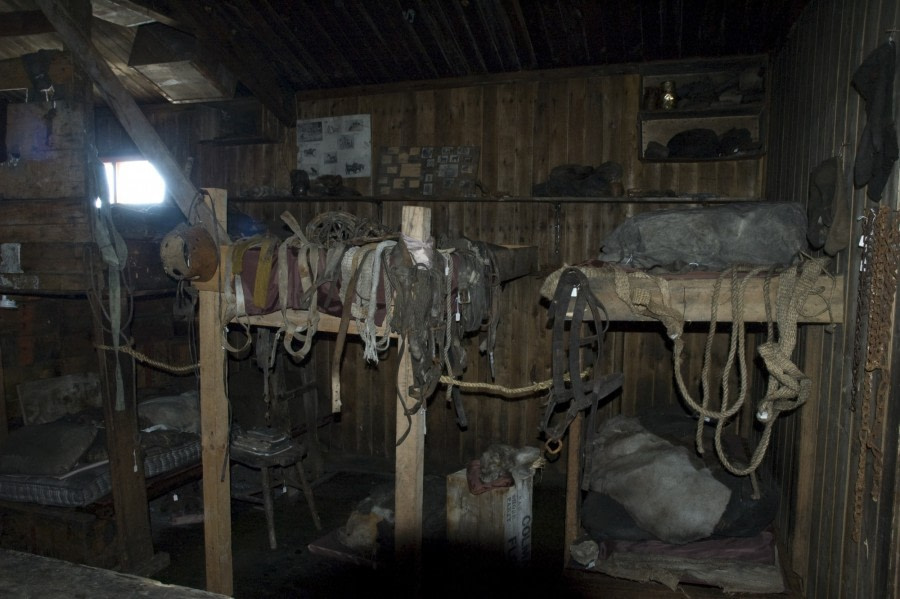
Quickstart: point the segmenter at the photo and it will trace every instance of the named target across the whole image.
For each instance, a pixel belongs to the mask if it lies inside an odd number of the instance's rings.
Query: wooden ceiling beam
[[[190,26],[192,33],[204,47],[220,58],[222,62],[250,91],[265,106],[285,125],[291,127],[296,126],[296,111],[295,92],[281,79],[273,66],[259,55],[251,56],[250,50],[235,43],[237,32],[217,14],[216,5],[204,2],[186,2],[173,5],[177,20]]]
[[[0,87],[7,90],[18,89],[31,89],[33,85],[25,69],[23,62],[21,58],[0,60]],[[69,56],[62,51],[53,51],[49,66],[49,77],[51,82],[58,83],[71,82],[73,75],[73,67]]]
[[[352,37],[358,45],[361,53],[367,57],[367,64],[373,65],[373,70],[378,70],[374,77],[374,81],[383,81],[391,76],[392,69],[397,64],[394,58],[399,40],[392,40],[391,44],[385,44],[383,35],[372,29],[371,24],[366,15],[360,12],[359,2],[344,1],[340,8],[342,14],[337,15],[336,19],[352,28]]]
[[[166,13],[158,9],[166,4],[155,0],[134,1],[130,0],[106,0],[103,4],[110,5],[117,5],[126,11],[144,16],[149,21],[156,21],[177,29],[179,26],[178,22]],[[98,12],[101,7],[95,1],[94,10],[94,15],[98,17]],[[115,23],[117,22],[111,19],[103,19]]]
[[[226,230],[218,223],[210,209],[202,202],[195,202],[199,192],[185,175],[154,128],[88,38],[59,0],[34,0],[54,27],[76,63],[91,77],[104,99],[144,156],[154,165],[166,181],[168,191],[179,208],[191,222],[199,222],[222,244],[229,240]]]
[[[328,30],[322,25],[318,7],[301,2],[289,3],[289,19],[301,28],[304,42],[308,49],[318,48],[318,56],[323,64],[330,64],[331,75],[330,79],[339,85],[358,84],[364,83],[360,74],[348,58],[346,49],[337,44]],[[310,40],[317,40],[311,45]]]
[[[336,6],[334,11],[323,11],[319,16],[320,22],[327,30],[332,32],[331,36],[346,53],[350,63],[359,67],[355,69],[359,84],[369,84],[384,80],[388,74],[383,65],[380,53],[367,47],[368,39],[360,31],[359,23],[349,15],[346,3],[340,7]],[[339,10],[343,10],[345,14],[338,14]]]
[[[41,34],[52,33],[56,31],[51,24],[40,10],[34,11],[26,11],[8,12],[0,13],[0,37],[14,37]]]
[[[394,4],[386,3],[381,3],[376,6],[369,6],[363,1],[356,2],[355,7],[370,28],[370,35],[377,39],[381,47],[388,48],[388,53],[392,58],[397,71],[407,73],[410,79],[428,79],[437,77],[437,71],[428,53],[417,36],[409,31],[410,23],[404,18],[398,19],[389,17],[396,14],[403,14],[399,3],[395,0]],[[390,45],[385,40],[391,40]]]
[[[531,37],[519,0],[498,0],[500,4],[496,11],[505,16],[501,23],[506,30],[507,39],[512,40],[513,50],[518,60],[517,69],[534,69],[538,67],[538,63]]]
[[[306,87],[316,87],[327,80],[326,72],[306,48],[295,36],[295,31],[286,23],[284,18],[273,8],[269,0],[260,0],[259,9],[263,14],[266,21],[271,23],[276,35],[282,38],[289,52],[285,60],[296,64],[295,68],[301,75],[300,82]]]

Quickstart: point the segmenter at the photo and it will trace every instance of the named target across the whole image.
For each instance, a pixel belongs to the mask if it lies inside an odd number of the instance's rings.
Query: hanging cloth
[[[866,124],[859,142],[854,170],[854,182],[857,187],[867,186],[867,196],[874,202],[880,201],[883,189],[892,171],[894,162],[898,159],[898,144],[896,126],[893,119],[893,89],[896,59],[896,48],[893,40],[883,44],[873,51],[858,68],[852,77],[852,84],[865,101],[866,117]]]
[[[126,265],[128,255],[126,243],[115,227],[112,216],[109,191],[103,165],[99,160],[95,160],[92,169],[93,185],[98,201],[93,220],[93,235],[100,252],[101,258],[107,267],[108,279],[108,313],[110,334],[115,360],[115,410],[120,411],[125,410],[124,399],[124,381],[122,376],[120,347],[122,322],[121,305],[122,290],[121,285],[121,275]]]

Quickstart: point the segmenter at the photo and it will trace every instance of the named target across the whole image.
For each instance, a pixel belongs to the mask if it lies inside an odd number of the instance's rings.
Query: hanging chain
[[[854,377],[852,409],[860,405],[859,446],[859,460],[855,488],[852,539],[858,543],[861,535],[868,453],[873,455],[873,475],[870,496],[876,502],[880,494],[883,475],[883,441],[881,433],[890,387],[890,365],[888,361],[893,328],[892,322],[893,308],[897,285],[897,267],[900,262],[900,217],[886,206],[881,206],[867,225],[868,230],[862,239],[865,243],[861,266],[854,358]],[[861,358],[865,346],[865,361]]]

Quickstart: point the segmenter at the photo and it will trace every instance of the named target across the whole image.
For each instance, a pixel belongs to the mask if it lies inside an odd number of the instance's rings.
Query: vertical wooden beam
[[[798,454],[796,461],[796,491],[794,505],[789,508],[794,517],[794,526],[791,538],[791,555],[793,571],[803,579],[803,590],[808,591],[809,542],[812,526],[812,505],[816,480],[816,466],[815,462],[819,429],[819,401],[811,401],[802,409],[798,410],[799,425]],[[808,326],[802,339],[804,343],[804,358],[803,371],[811,380],[810,397],[816,399],[821,398],[822,370],[823,365],[822,350],[825,333],[824,326]]]
[[[5,385],[3,373],[2,356],[2,351],[0,351],[0,444],[8,437],[8,417],[6,408]]]
[[[227,595],[233,595],[233,573],[230,494],[230,469],[228,457],[229,435],[229,411],[226,393],[226,355],[221,341],[222,329],[220,314],[222,300],[218,274],[211,282],[199,287],[200,391],[205,551],[207,590]],[[225,190],[208,190],[216,213],[224,229],[226,211]]]
[[[188,220],[201,223],[215,237],[215,220],[209,208],[201,203],[195,203],[198,191],[181,169],[156,131],[92,43],[91,39],[73,18],[61,0],[36,0],[37,5],[55,28],[76,64],[86,72],[94,82],[105,100],[145,158],[151,161],[166,181],[167,190]],[[217,239],[228,240],[227,231],[220,227]]]
[[[138,431],[133,358],[122,353],[98,349],[98,356],[107,443],[116,527],[116,541],[119,552],[119,566],[125,572],[136,572],[153,557],[153,550],[148,507],[142,450],[138,442]],[[113,346],[112,335],[104,330],[102,312],[98,304],[94,308],[94,341],[97,346]],[[116,409],[116,398],[117,378],[124,383],[124,409]],[[129,329],[124,328],[120,331],[125,338],[130,336]],[[103,297],[94,297],[92,301],[98,303],[103,301]]]
[[[225,390],[225,353],[222,347],[219,314],[221,295],[218,291],[200,290],[199,295],[200,379],[204,528],[207,590],[231,596],[233,589],[233,573],[231,540],[230,471],[228,460],[228,408]]]
[[[143,573],[154,557],[145,480],[143,453],[140,447],[135,388],[134,359],[122,353],[98,349],[98,372],[100,377],[116,532],[115,543],[119,553],[118,566],[123,572]],[[92,87],[86,77],[75,74],[67,99],[72,110],[80,113],[85,139],[94,139]],[[110,300],[99,293],[89,295],[93,316],[93,339],[96,346],[113,346],[131,336],[129,327],[123,324],[116,344],[106,324],[100,304]],[[92,14],[90,0],[57,0],[53,5],[68,16],[70,27],[84,37],[89,37]],[[111,266],[107,266],[99,277],[107,277]],[[86,159],[81,165],[86,171],[91,166]],[[125,302],[121,300],[119,307],[125,311]],[[105,289],[101,283],[97,288]]]
[[[395,553],[399,572],[406,572],[413,577],[409,582],[416,586],[421,577],[422,524],[425,426],[425,406],[408,420],[403,405],[412,406],[415,402],[407,392],[414,382],[406,338],[401,342],[404,349],[397,378],[398,396],[396,411],[396,438],[399,442],[405,433],[406,437],[396,450],[395,465]],[[402,210],[401,229],[405,235],[417,240],[427,240],[431,235],[431,208],[404,206]]]
[[[578,535],[581,526],[580,517],[581,493],[581,457],[583,449],[583,435],[584,413],[579,411],[569,426],[566,472],[566,492],[563,566],[567,567],[570,560],[570,547]]]

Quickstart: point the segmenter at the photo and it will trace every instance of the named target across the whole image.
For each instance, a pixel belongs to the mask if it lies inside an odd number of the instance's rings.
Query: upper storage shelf
[[[756,158],[765,154],[766,56],[684,62],[669,62],[646,65],[642,68],[642,94],[637,126],[640,142],[639,158],[646,161],[693,162]]]

